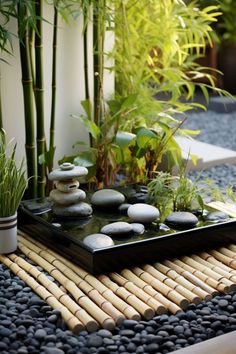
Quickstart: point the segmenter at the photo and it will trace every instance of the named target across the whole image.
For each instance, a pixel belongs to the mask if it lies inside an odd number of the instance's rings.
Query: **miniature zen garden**
[[[235,164],[223,164],[198,171],[191,171],[189,163],[196,167],[199,159],[189,149],[186,159],[175,137],[194,138],[235,151],[236,89],[227,77],[221,54],[236,43],[235,15],[236,4],[233,0],[205,1],[159,0],[89,0],[19,1],[13,0],[0,3],[1,85],[0,132],[0,352],[5,354],[156,353],[169,353],[236,330],[236,299],[235,188],[236,168]],[[63,63],[68,54],[64,48],[75,47],[80,43],[78,69],[73,69],[71,95],[79,88],[78,98],[65,119],[59,109],[69,95],[62,88],[67,78]],[[19,85],[17,79],[21,77],[21,105],[7,101],[9,67],[13,69],[15,57],[19,73],[12,87]],[[11,112],[15,109],[25,133],[12,141],[12,132],[18,129]],[[74,135],[72,120],[78,122],[75,142],[68,138],[71,148],[67,151],[64,139],[69,133]],[[44,92],[44,79],[51,76],[51,92]],[[68,27],[77,29],[73,36],[65,35]],[[24,139],[25,153],[17,153]],[[45,62],[45,44],[51,51]],[[204,65],[209,50],[212,61]],[[113,87],[106,94],[106,85],[111,82]],[[218,101],[217,109],[213,104],[215,97]],[[235,72],[231,71],[230,76],[235,78]]]

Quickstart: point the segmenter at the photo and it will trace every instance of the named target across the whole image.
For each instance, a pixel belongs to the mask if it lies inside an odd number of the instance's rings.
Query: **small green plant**
[[[25,177],[25,172],[23,160],[18,168],[16,164],[15,159],[16,143],[13,147],[8,156],[7,147],[5,133],[2,129],[0,132],[0,217],[6,217],[11,216],[15,214],[25,191],[27,185],[27,181]]]

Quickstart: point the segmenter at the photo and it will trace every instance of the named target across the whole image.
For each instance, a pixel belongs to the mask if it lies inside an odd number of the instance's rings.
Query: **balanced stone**
[[[64,169],[63,166],[64,165],[63,163],[60,167],[60,168],[53,170],[48,176],[49,180],[56,181],[70,180],[84,176],[88,174],[88,169],[82,166],[77,166],[71,165],[74,167],[70,169]]]
[[[103,208],[112,207],[117,207],[125,201],[125,196],[121,193],[118,191],[111,189],[104,189],[96,191],[93,195],[92,194],[91,202],[94,206]]]
[[[131,223],[130,226],[131,224],[134,233],[136,234],[140,234],[140,235],[144,233],[145,232],[145,228],[143,224],[137,223]]]
[[[225,213],[220,211],[214,211],[216,212],[211,212],[206,216],[206,220],[208,221],[215,222],[219,222],[228,220],[229,218],[228,214]]]
[[[91,215],[92,213],[92,209],[90,205],[84,202],[80,202],[80,203],[67,206],[57,205],[59,204],[54,204],[52,208],[54,214],[58,216],[65,217],[69,217],[67,216],[74,217],[76,216],[81,217],[87,217]]]
[[[165,220],[165,223],[169,226],[173,228],[180,229],[185,229],[195,227],[198,222],[198,218],[193,214],[189,212],[185,212],[177,211],[179,212],[174,212],[169,215]]]
[[[143,223],[150,223],[158,219],[160,215],[159,210],[155,207],[151,205],[142,203],[136,203],[138,204],[133,204],[133,205],[129,207],[127,212],[129,217],[134,221],[140,222]]]
[[[66,193],[62,192],[58,190],[53,190],[51,191],[49,196],[52,201],[58,204],[63,205],[68,205],[77,203],[86,199],[86,194],[83,190],[79,189],[76,190]]]
[[[70,179],[72,180],[60,181],[56,181],[55,185],[57,189],[58,190],[66,193],[75,190],[79,187],[79,181],[75,179]]]
[[[93,249],[108,247],[114,245],[114,243],[112,239],[107,235],[100,233],[96,234],[92,234],[90,235],[85,237],[83,241],[86,245]]]
[[[101,229],[101,233],[107,234],[113,236],[122,235],[131,233],[133,230],[132,226],[129,223],[125,222],[119,221],[117,222],[111,223],[106,225]]]

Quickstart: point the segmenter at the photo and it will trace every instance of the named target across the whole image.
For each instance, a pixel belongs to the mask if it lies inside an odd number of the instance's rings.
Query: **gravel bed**
[[[191,304],[186,311],[173,315],[167,315],[157,316],[151,320],[138,322],[129,320],[124,321],[123,325],[112,332],[102,329],[94,333],[83,332],[76,336],[66,328],[58,310],[53,310],[4,265],[0,264],[0,353],[5,354],[56,354],[125,353],[149,353],[164,354],[180,348],[188,346],[231,331],[236,330],[236,294],[220,295],[208,302],[203,302],[197,306]],[[185,126],[192,129],[202,129],[201,134],[198,139],[206,142],[213,143],[226,148],[236,150],[236,112],[224,114],[209,111],[203,113],[191,114]],[[230,184],[235,184],[236,178],[236,166],[224,165],[206,170],[202,173],[202,177],[209,177],[215,179],[219,186],[223,188]],[[196,176],[195,172],[189,175]]]

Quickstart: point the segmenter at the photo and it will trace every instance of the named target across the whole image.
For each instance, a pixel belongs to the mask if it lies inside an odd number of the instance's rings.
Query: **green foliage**
[[[0,131],[0,217],[7,217],[15,214],[22,198],[27,184],[25,177],[25,173],[23,161],[18,168],[15,161],[16,144],[7,155],[7,148],[4,131]]]

